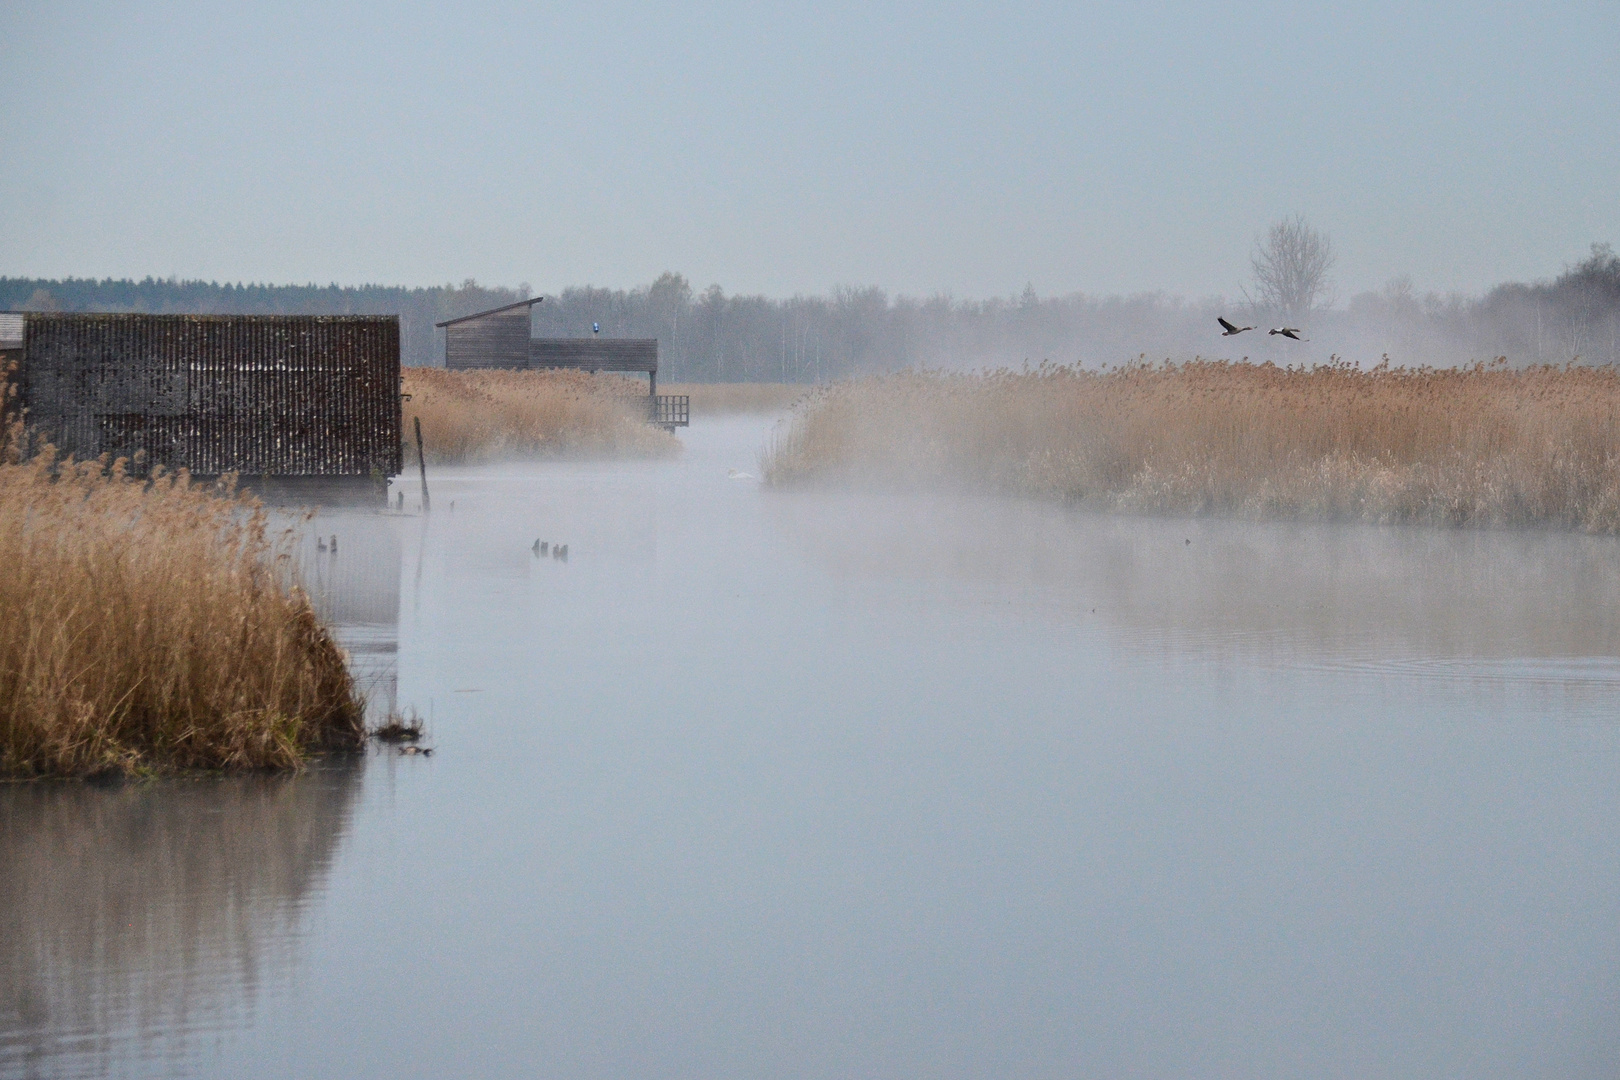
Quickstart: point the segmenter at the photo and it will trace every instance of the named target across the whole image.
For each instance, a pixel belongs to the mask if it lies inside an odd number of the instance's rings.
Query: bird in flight
[[[1256,328],[1251,326],[1238,327],[1222,317],[1217,317],[1217,321],[1223,328],[1222,336],[1234,336],[1243,332]]]
[[[1280,335],[1296,341],[1306,341],[1310,340],[1299,337],[1300,331],[1296,328],[1281,327],[1283,328],[1273,328],[1268,331],[1268,335]]]
[[[592,326],[593,334],[598,334],[600,331],[600,326],[598,322],[593,322]]]

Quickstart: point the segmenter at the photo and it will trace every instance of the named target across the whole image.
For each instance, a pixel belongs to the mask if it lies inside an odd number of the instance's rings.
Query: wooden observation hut
[[[133,473],[157,466],[207,479],[235,472],[243,486],[269,498],[317,501],[386,499],[387,480],[401,471],[400,337],[398,316],[272,316],[0,312],[0,368],[17,392],[12,403],[34,436],[81,460],[105,455],[130,459]]]
[[[530,330],[530,308],[544,299],[538,297],[435,324],[445,332],[445,367],[450,370],[494,368],[516,370],[569,369],[597,372],[647,373],[649,380],[649,422],[669,429],[689,425],[689,396],[657,394],[658,343],[656,339],[589,338],[534,338]]]

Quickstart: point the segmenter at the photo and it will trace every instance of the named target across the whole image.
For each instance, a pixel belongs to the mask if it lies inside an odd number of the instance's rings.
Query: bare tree
[[[1300,320],[1328,295],[1329,283],[1327,273],[1336,260],[1328,235],[1311,227],[1300,214],[1272,224],[1264,236],[1258,239],[1251,260],[1255,291],[1250,300],[1259,308],[1276,312],[1287,321]]]

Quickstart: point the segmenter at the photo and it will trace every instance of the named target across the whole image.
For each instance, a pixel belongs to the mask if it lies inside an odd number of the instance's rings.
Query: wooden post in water
[[[426,514],[430,509],[430,503],[426,476],[422,434],[421,429],[420,416],[413,417],[421,481],[423,510]]]

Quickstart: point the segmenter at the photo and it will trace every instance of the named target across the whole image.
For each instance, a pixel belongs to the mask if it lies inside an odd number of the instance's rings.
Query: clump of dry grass
[[[501,459],[564,456],[608,456],[653,457],[677,453],[681,445],[674,436],[647,423],[646,384],[623,377],[564,370],[542,371],[451,371],[433,368],[404,368],[404,432],[413,439],[413,418],[421,419],[426,454],[434,462],[448,464],[474,463]],[[414,456],[414,446],[409,446],[407,457]]]
[[[290,586],[261,506],[192,486],[183,474],[142,481],[126,476],[121,463],[58,461],[49,449],[24,461],[14,435],[0,464],[0,773],[19,777],[200,769],[296,767],[312,751],[357,748],[364,741],[363,709],[341,652],[318,621],[304,592]]]
[[[1201,360],[1183,365],[1133,365],[1100,373],[1055,366],[977,376],[913,373],[840,385],[810,405],[766,456],[766,480],[779,486],[824,479],[960,486],[1076,501],[1115,510],[1468,525],[1551,525],[1620,533],[1620,371],[1572,366],[1511,370],[1499,363],[1460,369],[1359,368],[1339,363],[1305,369]]]
[[[816,391],[814,386],[789,383],[679,383],[660,387],[662,393],[689,396],[692,415],[705,417],[718,415],[774,412],[788,408]]]
[[[418,743],[426,736],[426,723],[414,710],[403,713],[391,713],[383,723],[371,729],[370,736],[384,743]]]

